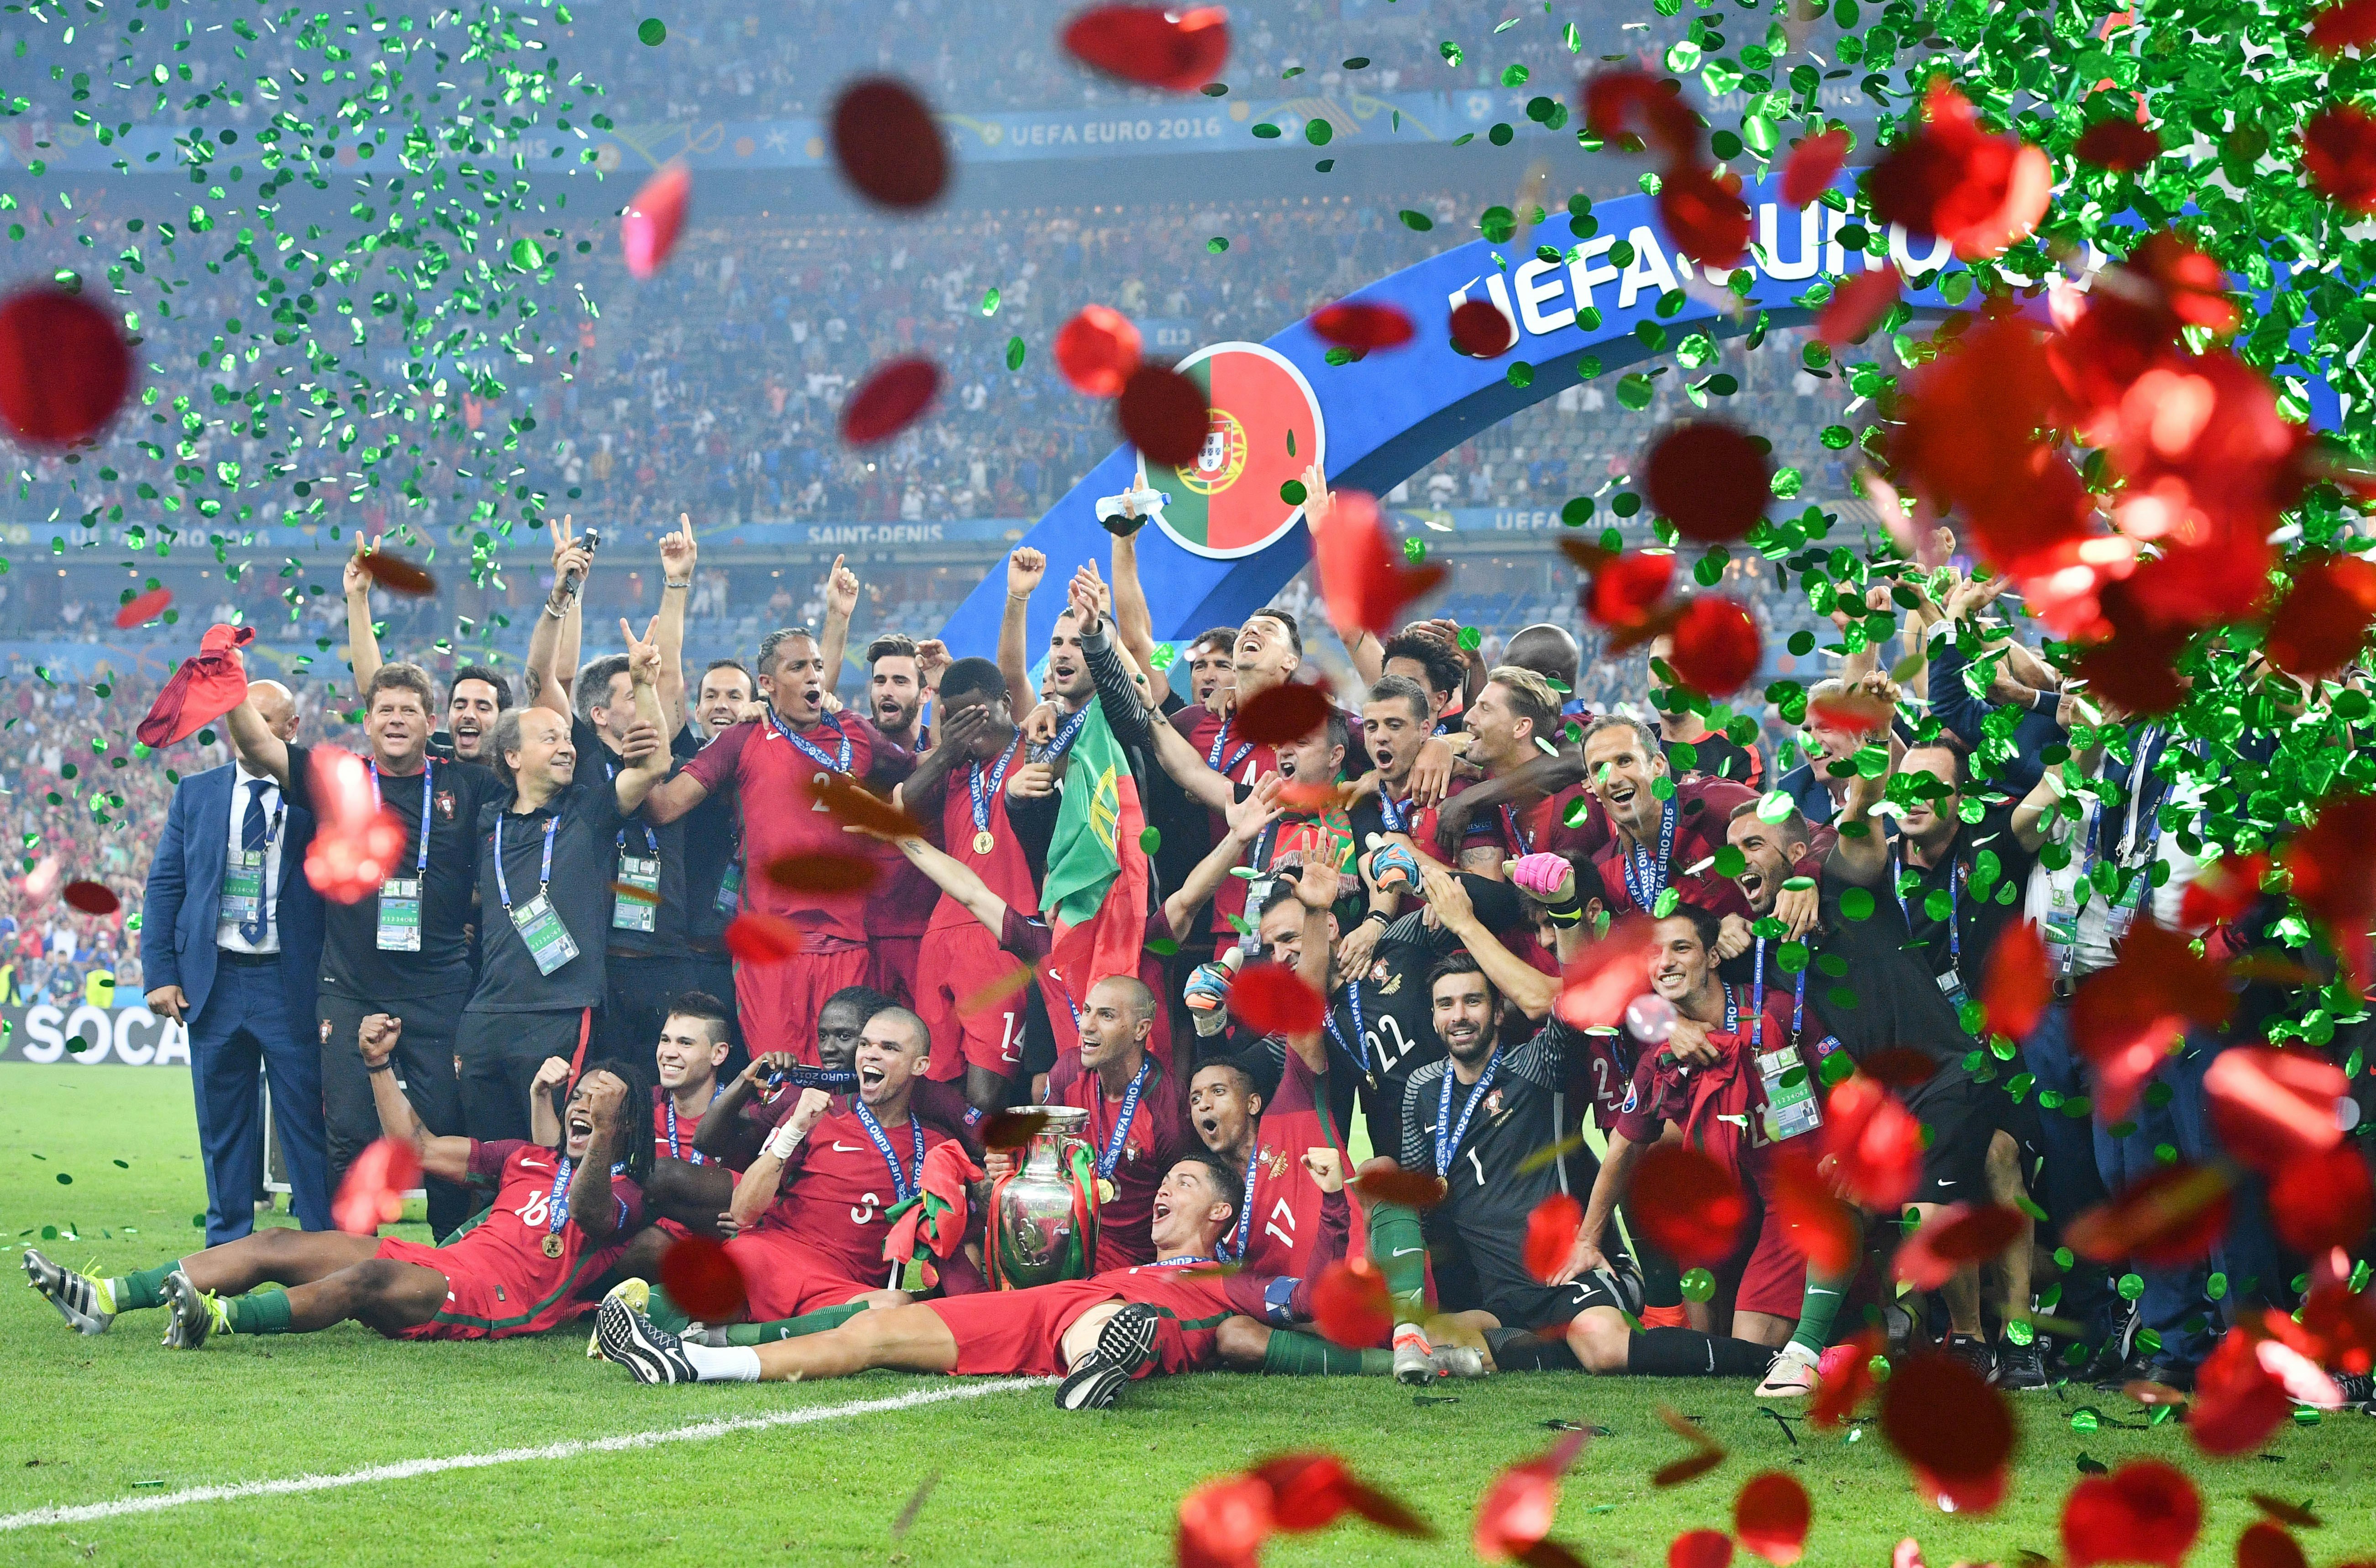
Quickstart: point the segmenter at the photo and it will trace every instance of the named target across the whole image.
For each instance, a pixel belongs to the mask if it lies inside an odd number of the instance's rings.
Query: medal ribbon
[[[1145,1061],[1123,1095],[1115,1123],[1105,1146],[1097,1157],[1096,1169],[1099,1178],[1111,1179],[1121,1159],[1141,1096],[1154,1063],[1152,1057]]]
[[[905,1202],[921,1193],[926,1148],[921,1124],[911,1112],[909,1119],[913,1146],[911,1171],[905,1178],[887,1134],[862,1099],[853,1099],[853,1105],[862,1127],[889,1168],[895,1191],[895,1202]]]
[[[1677,812],[1672,795],[1663,802],[1658,850],[1654,863],[1647,850],[1637,845],[1627,851],[1623,871],[1627,887],[1641,913],[1651,913],[1657,896],[1666,889],[1677,824]]]
[[[969,788],[972,817],[977,832],[988,832],[991,801],[1000,790],[1021,740],[1018,731],[1002,754],[987,786],[983,782],[983,770],[979,760],[970,763]]]
[[[1226,763],[1221,759],[1229,742],[1232,727],[1233,715],[1225,715],[1208,753],[1207,765],[1226,776],[1246,760],[1255,748],[1255,742],[1241,742]]]
[[[771,705],[763,710],[767,720],[775,731],[820,766],[838,774],[849,774],[853,755],[851,737],[843,727],[838,715],[828,713],[821,716],[820,723],[833,731],[838,741],[838,756],[829,756],[820,748],[795,731],[778,715]]]
[[[1455,1075],[1447,1062],[1440,1093],[1435,1150],[1438,1175],[1447,1180],[1450,1164],[1479,1105],[1491,1087],[1498,1073],[1499,1058],[1497,1046],[1494,1054],[1470,1093],[1455,1124],[1451,1118],[1451,1101]]]

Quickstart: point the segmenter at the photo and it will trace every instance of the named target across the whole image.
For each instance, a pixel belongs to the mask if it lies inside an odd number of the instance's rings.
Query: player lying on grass
[[[1022,1290],[990,1292],[866,1311],[826,1331],[747,1347],[716,1348],[684,1342],[615,1296],[602,1302],[596,1327],[604,1354],[647,1384],[810,1379],[848,1376],[869,1370],[1063,1376],[1056,1402],[1065,1409],[1109,1408],[1131,1380],[1155,1372],[1178,1372],[1217,1364],[1216,1330],[1234,1313],[1282,1326],[1311,1316],[1311,1281],[1224,1270],[1218,1256],[1245,1197],[1241,1178],[1219,1158],[1199,1150],[1174,1162],[1158,1190],[1151,1215],[1157,1262]],[[1314,1275],[1342,1252],[1348,1213],[1340,1190],[1328,1195],[1329,1241],[1314,1255]]]
[[[161,1305],[171,1312],[166,1345],[194,1349],[214,1335],[314,1332],[350,1319],[393,1338],[502,1338],[561,1325],[590,1310],[583,1289],[599,1279],[641,1221],[638,1180],[649,1168],[651,1140],[643,1129],[648,1082],[632,1063],[609,1059],[590,1065],[570,1091],[561,1148],[427,1134],[397,1082],[391,1062],[402,1024],[386,1014],[363,1018],[358,1039],[385,1135],[413,1144],[430,1178],[493,1182],[497,1188],[493,1208],[443,1248],[370,1236],[272,1229],[127,1277],[104,1280],[64,1270],[29,1248],[24,1265],[32,1282],[80,1332],[100,1334],[118,1313]]]

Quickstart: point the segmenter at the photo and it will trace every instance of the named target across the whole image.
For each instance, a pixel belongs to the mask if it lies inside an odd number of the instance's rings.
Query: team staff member
[[[740,723],[718,737],[671,778],[651,790],[646,816],[656,824],[672,823],[731,786],[746,875],[741,880],[742,907],[790,920],[803,932],[802,951],[780,963],[737,966],[735,992],[745,1037],[762,1049],[792,1049],[807,1063],[816,1061],[815,1017],[826,998],[850,985],[870,983],[877,969],[867,945],[864,892],[794,893],[756,871],[782,858],[850,854],[852,841],[814,792],[834,776],[860,780],[884,795],[913,770],[914,758],[885,740],[868,719],[824,710],[825,673],[819,645],[809,631],[794,628],[764,644],[759,671],[768,689],[768,705],[755,720]]]
[[[486,761],[485,743],[501,714],[513,704],[511,686],[502,674],[486,664],[471,663],[457,667],[450,675],[445,716],[447,760]],[[348,561],[343,576],[349,637],[349,656],[358,689],[368,692],[383,661],[370,612],[369,593],[373,579],[360,564],[367,552],[359,537],[357,553]]]
[[[454,1063],[457,1021],[473,982],[468,930],[479,917],[472,908],[478,861],[472,836],[481,810],[504,800],[505,790],[491,770],[475,763],[440,761],[428,754],[434,690],[427,674],[414,664],[395,661],[376,668],[363,692],[369,766],[378,798],[404,826],[404,846],[385,883],[371,896],[353,903],[326,903],[316,1024],[329,1185],[336,1192],[348,1166],[383,1130],[355,1043],[363,1016],[385,1013],[403,1022],[396,1057],[400,1080],[421,1123],[435,1136],[461,1132],[464,1117]],[[245,765],[281,782],[292,809],[315,814],[310,748],[286,743],[250,699],[227,715],[227,728]],[[432,1234],[448,1236],[471,1212],[469,1195],[460,1185],[432,1178],[427,1186]]]
[[[263,1175],[264,1138],[256,1087],[259,1062],[269,1077],[278,1130],[288,1159],[292,1209],[307,1230],[328,1228],[330,1184],[326,1170],[320,1068],[312,1036],[324,904],[302,872],[315,821],[310,810],[287,802],[280,778],[243,760],[179,781],[146,884],[139,939],[148,1004],[154,1015],[187,1026],[208,1195],[207,1235],[214,1244],[249,1234]],[[249,687],[250,712],[279,745],[293,738],[299,721],[292,695],[277,682]]]
[[[509,803],[484,807],[478,824],[483,965],[457,1031],[465,1125],[474,1137],[526,1137],[530,1086],[546,1056],[581,1061],[594,1009],[603,1004],[618,833],[628,825],[667,765],[655,681],[659,662],[657,643],[636,639],[622,622],[640,727],[616,778],[580,769],[566,721],[542,706],[510,711],[497,725],[498,770],[514,790]]]

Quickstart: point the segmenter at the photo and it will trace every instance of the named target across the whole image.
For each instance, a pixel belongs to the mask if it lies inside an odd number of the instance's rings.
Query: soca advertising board
[[[139,1066],[189,1066],[191,1058],[186,1027],[160,1018],[142,1004],[104,1007],[83,1002],[68,1006],[47,1004],[0,1009],[0,1023],[6,1026],[5,1039],[0,1039],[0,1064],[23,1063],[45,1066],[70,1063],[89,1065],[110,1063]]]

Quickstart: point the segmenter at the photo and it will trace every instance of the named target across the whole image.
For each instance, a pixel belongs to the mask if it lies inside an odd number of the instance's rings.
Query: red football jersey
[[[1759,797],[1747,787],[1723,779],[1695,778],[1679,784],[1668,804],[1673,808],[1674,828],[1663,872],[1650,878],[1674,887],[1681,898],[1718,914],[1751,914],[1746,899],[1731,878],[1718,874],[1708,862],[1727,844],[1730,814],[1741,803],[1753,802]],[[1645,862],[1656,866],[1665,830],[1654,822],[1651,841],[1639,847],[1639,859],[1614,832],[1596,861],[1611,916],[1622,916],[1641,907],[1629,884],[1629,875],[1642,876]]]
[[[1199,704],[1174,715],[1173,721],[1197,754],[1234,783],[1252,785],[1263,777],[1279,772],[1277,753],[1272,744],[1250,742],[1238,735],[1234,714],[1217,717]],[[1219,946],[1225,948],[1238,941],[1232,920],[1244,918],[1249,885],[1243,878],[1226,876],[1212,897],[1213,925]],[[1213,842],[1218,843],[1228,832],[1224,814],[1212,812]]]
[[[1100,1205],[1097,1269],[1102,1270],[1151,1262],[1155,1254],[1150,1231],[1154,1194],[1176,1160],[1198,1146],[1189,1128],[1178,1080],[1150,1055],[1146,1078],[1107,1179],[1113,1184],[1114,1196]],[[1051,1102],[1085,1108],[1090,1112],[1085,1134],[1101,1166],[1113,1142],[1124,1096],[1108,1099],[1099,1075],[1080,1069],[1076,1048],[1059,1061],[1059,1072],[1051,1075],[1049,1092]],[[1059,1082],[1067,1065],[1076,1076]]]
[[[986,885],[1012,909],[1029,918],[1039,915],[1039,889],[1019,837],[1008,819],[1004,782],[992,788],[999,767],[995,759],[988,765],[971,761],[957,766],[946,775],[941,820],[945,851],[981,877]],[[940,929],[974,923],[973,914],[953,899],[942,895],[931,916],[930,928]],[[976,824],[972,787],[977,776],[983,792],[985,824]],[[992,836],[992,847],[986,851],[976,849],[978,834],[986,831]],[[1008,765],[1007,777],[1026,760],[1019,745]]]
[[[832,771],[844,771],[881,793],[913,770],[913,756],[888,742],[862,717],[832,713],[803,732],[779,729],[772,715],[734,726],[721,733],[683,766],[714,795],[730,783],[736,789],[747,873],[743,885],[746,907],[792,921],[802,929],[804,952],[840,952],[866,944],[868,892],[795,892],[783,888],[763,872],[774,861],[806,855],[847,856],[863,850],[814,793]],[[787,737],[795,733],[826,760],[822,762]]]
[[[469,1229],[437,1251],[440,1270],[455,1269],[503,1284],[509,1297],[526,1303],[567,1294],[578,1281],[596,1279],[616,1260],[630,1234],[642,1226],[640,1190],[623,1176],[614,1175],[610,1185],[618,1224],[602,1247],[590,1247],[573,1213],[555,1232],[552,1226],[552,1194],[561,1157],[552,1149],[517,1140],[473,1141],[469,1160],[469,1176],[497,1183],[493,1206]],[[543,1249],[546,1237],[557,1234],[563,1246],[559,1257],[547,1257]],[[583,1162],[572,1164],[572,1185]]]
[[[890,1227],[884,1214],[899,1201],[891,1169],[854,1111],[823,1116],[795,1150],[776,1202],[762,1215],[754,1229],[786,1229],[816,1252],[833,1259],[844,1269],[841,1277],[854,1281],[882,1281],[888,1276],[882,1250]],[[918,1120],[882,1128],[900,1166],[900,1181],[908,1180],[913,1169],[916,1132],[921,1131],[925,1154],[946,1138]]]
[[[695,1135],[701,1115],[672,1114],[675,1098],[666,1087],[654,1087],[652,1114],[655,1160],[675,1159],[696,1165],[719,1163],[695,1147]],[[723,1087],[713,1085],[713,1101]]]
[[[1306,1150],[1336,1146],[1319,1106],[1325,1099],[1325,1082],[1315,1077],[1299,1054],[1289,1049],[1276,1095],[1262,1109],[1255,1131],[1255,1148],[1248,1174],[1246,1207],[1232,1239],[1242,1235],[1244,1251],[1239,1261],[1250,1273],[1303,1277],[1321,1239],[1321,1210],[1325,1194],[1302,1164]]]
[[[1707,1038],[1727,1058],[1722,1063],[1690,1067],[1659,1063],[1663,1049],[1641,1048],[1628,1092],[1614,1119],[1614,1130],[1639,1146],[1658,1141],[1668,1122],[1689,1129],[1691,1141],[1749,1179],[1757,1180],[1771,1146],[1760,1110],[1764,1101],[1752,1041],[1768,1052],[1788,1039],[1787,1007],[1777,1011],[1774,1003],[1785,993],[1765,992],[1762,1033],[1757,1028],[1759,1015],[1742,1012],[1733,1031],[1711,1025]],[[1746,1126],[1723,1120],[1729,1108]],[[1713,1099],[1716,1103],[1704,1105],[1694,1121],[1693,1105]],[[1745,1003],[1747,987],[1736,988]]]

